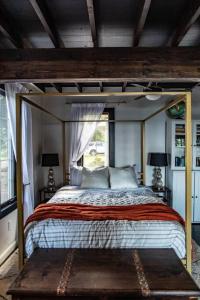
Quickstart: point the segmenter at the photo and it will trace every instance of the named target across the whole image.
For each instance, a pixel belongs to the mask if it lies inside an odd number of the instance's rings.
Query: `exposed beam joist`
[[[200,82],[200,47],[188,47],[142,48],[115,48],[108,48],[56,49],[12,49],[0,50],[0,83],[22,81],[20,82],[53,83],[69,83],[71,82],[80,84],[84,82],[133,82],[162,82],[185,81]]]
[[[62,93],[62,86],[60,84],[56,83],[51,83],[52,87],[53,87],[60,93]]]
[[[6,10],[1,5],[0,10],[0,31],[5,38],[9,39],[13,46],[17,48],[31,48],[32,46],[30,42],[24,38],[22,38],[16,29],[16,25],[14,21],[8,14]]]
[[[23,86],[29,90],[29,92],[32,92],[45,93],[45,84],[40,83],[36,84],[38,83],[21,83]]]
[[[196,21],[199,18],[200,14],[200,0],[191,0],[187,2],[187,7],[185,8],[181,18],[180,17],[180,22],[172,35],[169,40],[167,44],[169,46],[178,46],[181,42],[186,34],[190,28]]]
[[[101,82],[99,82],[100,92],[103,92],[104,90],[103,83]]]
[[[122,92],[125,92],[126,90],[127,85],[127,81],[125,81],[124,83],[123,81],[122,88]]]
[[[45,30],[49,36],[55,48],[64,48],[64,45],[61,39],[60,38],[56,28],[53,21],[51,14],[47,5],[46,4],[45,0],[29,0],[37,15]]]
[[[2,84],[0,84],[0,95],[5,95],[5,86]]]
[[[138,46],[143,29],[145,25],[146,20],[147,18],[151,3],[151,0],[140,0],[139,3],[139,9],[138,18],[135,26],[134,35],[134,41],[133,45],[134,47]]]
[[[93,0],[86,0],[87,9],[88,13],[89,21],[91,30],[93,45],[95,47],[99,46],[98,45],[97,33],[96,26],[95,16],[94,5]]]
[[[82,93],[82,87],[79,83],[75,82],[75,85],[77,89],[79,92],[80,93]]]

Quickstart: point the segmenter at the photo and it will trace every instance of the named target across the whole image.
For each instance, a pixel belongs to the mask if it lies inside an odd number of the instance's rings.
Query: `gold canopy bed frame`
[[[26,93],[16,94],[16,130],[17,152],[17,198],[18,220],[18,236],[19,258],[19,268],[21,269],[24,263],[24,238],[23,205],[23,192],[22,169],[22,142],[21,121],[22,101],[26,102],[32,106],[46,113],[62,124],[63,166],[63,183],[66,183],[66,163],[65,134],[65,123],[76,122],[78,121],[65,121],[59,118],[47,110],[43,107],[26,98],[28,97],[48,97],[52,96],[61,97],[84,97],[82,98],[113,96],[111,97],[120,96],[120,97],[127,96],[143,96],[151,94],[154,95],[162,95],[175,96],[174,100],[169,102],[169,103],[146,118],[142,120],[110,120],[105,122],[141,122],[141,173],[143,184],[145,184],[146,153],[145,150],[145,122],[161,112],[166,110],[184,100],[186,109],[185,118],[185,136],[186,140],[185,149],[185,204],[185,227],[186,249],[186,258],[183,262],[189,272],[191,272],[191,262],[192,258],[191,247],[192,240],[191,233],[191,201],[192,191],[191,187],[192,183],[192,148],[191,150],[192,140],[191,115],[191,92],[111,92],[107,93],[103,93]],[[88,122],[87,120],[82,122]]]

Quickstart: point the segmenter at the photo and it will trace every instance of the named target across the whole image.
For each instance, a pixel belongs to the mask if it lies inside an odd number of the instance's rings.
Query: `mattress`
[[[129,221],[125,220],[87,221],[52,219],[47,219],[39,222],[33,222],[27,226],[25,233],[25,246],[26,254],[29,258],[35,248],[173,248],[180,258],[185,258],[185,234],[183,226],[175,221]],[[104,206],[117,205],[133,205],[151,203],[162,203],[162,200],[154,195],[150,189],[146,187],[141,187],[131,190],[92,189],[82,189],[64,186],[50,199],[49,203],[75,203]]]

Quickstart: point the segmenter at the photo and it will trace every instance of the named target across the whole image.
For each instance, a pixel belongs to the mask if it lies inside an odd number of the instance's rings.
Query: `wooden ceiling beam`
[[[99,46],[98,45],[97,33],[96,26],[95,15],[94,4],[93,0],[86,0],[87,9],[88,13],[89,21],[91,30],[93,45],[95,47]]]
[[[49,36],[55,48],[64,48],[64,44],[60,37],[54,24],[53,19],[50,12],[45,0],[29,0],[29,2],[30,2],[45,30]]]
[[[200,82],[200,47],[182,47],[148,48],[144,47],[128,48],[115,48],[83,48],[79,49],[75,48],[55,49],[0,49],[0,83],[21,81],[22,82],[30,82],[43,83],[47,82],[54,83],[60,83],[71,82],[80,84],[84,82],[126,82],[166,82],[181,81],[186,82],[190,81],[195,82]]]
[[[76,82],[74,83],[76,87],[80,94],[81,92],[82,94],[82,86],[78,83]]]
[[[135,47],[139,45],[140,38],[142,34],[143,29],[145,25],[146,20],[147,18],[151,3],[151,0],[140,0],[139,3],[139,7],[138,18],[136,22],[134,33],[134,41],[133,46]]]
[[[181,18],[180,17],[180,22],[170,38],[167,44],[167,46],[178,46],[181,42],[188,31],[191,27],[196,21],[199,18],[200,14],[200,0],[191,0],[187,2],[187,7],[185,8]]]

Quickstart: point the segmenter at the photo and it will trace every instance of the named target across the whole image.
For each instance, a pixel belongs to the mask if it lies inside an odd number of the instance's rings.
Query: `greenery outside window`
[[[107,122],[99,122],[96,129],[95,133],[86,150],[83,156],[83,163],[84,167],[92,169],[100,167],[104,167],[109,165],[109,134],[108,117],[108,113],[103,113],[105,114],[102,114],[100,119],[101,121],[105,120]]]
[[[106,108],[100,118],[102,122],[98,122],[96,130],[93,137],[86,150],[82,158],[79,162],[79,164],[80,164],[87,168],[92,169],[98,168],[100,167],[113,166],[114,164],[114,123],[110,123],[107,121],[112,120],[114,120],[114,109],[110,108]]]

